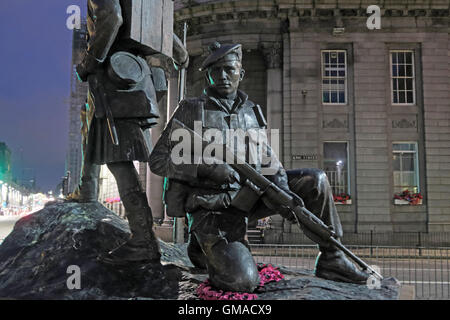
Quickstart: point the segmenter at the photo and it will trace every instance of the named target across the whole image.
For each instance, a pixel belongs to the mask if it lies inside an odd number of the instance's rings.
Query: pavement
[[[42,209],[42,206],[36,208],[32,211],[18,215],[10,216],[0,216],[0,244],[9,234],[13,229],[16,222],[23,217],[34,213]]]

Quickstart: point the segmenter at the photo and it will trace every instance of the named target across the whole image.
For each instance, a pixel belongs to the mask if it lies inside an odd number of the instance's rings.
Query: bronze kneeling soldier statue
[[[252,292],[259,284],[259,277],[256,265],[250,252],[248,243],[245,239],[248,222],[257,219],[276,214],[292,220],[291,212],[274,207],[264,194],[256,200],[245,194],[246,190],[242,184],[242,178],[228,163],[200,164],[174,164],[171,152],[174,146],[171,134],[181,125],[194,131],[195,122],[201,123],[203,132],[212,128],[222,131],[229,129],[266,129],[266,123],[260,107],[249,100],[247,94],[237,89],[244,75],[241,44],[221,45],[217,42],[210,47],[211,53],[204,62],[201,70],[206,72],[207,87],[201,97],[182,100],[162,134],[150,156],[150,168],[155,174],[169,178],[169,186],[166,192],[166,202],[169,208],[179,208],[170,214],[181,216],[187,215],[190,233],[188,251],[192,263],[199,268],[207,268],[212,285],[224,290]],[[324,172],[317,169],[308,169],[294,170],[286,172],[273,153],[271,166],[277,169],[266,178],[290,195],[294,193],[302,199],[305,207],[311,211],[325,224],[334,230],[337,238],[342,237],[342,229],[329,183]],[[358,283],[365,283],[369,275],[361,271],[337,248],[321,243],[315,271],[316,276],[334,280]],[[257,160],[253,167],[260,172],[265,166]]]

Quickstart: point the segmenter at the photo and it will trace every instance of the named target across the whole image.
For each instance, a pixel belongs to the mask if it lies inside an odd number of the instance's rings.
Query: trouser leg
[[[153,231],[153,221],[152,212],[147,200],[146,195],[139,182],[138,174],[132,162],[120,162],[108,164],[108,168],[114,176],[116,180],[120,196],[125,209],[130,228],[132,234],[131,239],[122,246],[114,250],[111,257],[118,260],[140,261],[143,260],[159,260],[160,256],[158,241]]]
[[[189,235],[187,251],[189,259],[195,267],[202,269],[206,269],[207,268],[206,261],[206,257],[196,237],[193,233],[190,233]]]
[[[82,163],[81,167],[78,187],[74,191],[74,192],[67,196],[67,200],[71,200],[81,202],[95,202],[98,198],[99,183],[98,182],[100,170],[100,165],[94,164],[88,156],[88,149],[93,146],[88,143],[94,143],[89,141],[89,128],[93,115],[88,113],[85,106],[82,106],[80,118],[82,126],[81,130],[82,144],[81,146],[82,150]]]
[[[300,169],[287,171],[289,188],[295,193],[303,199],[306,208],[318,217],[327,225],[333,228],[333,229],[340,239],[343,233],[341,224],[335,204],[334,204],[332,191],[325,173],[321,170],[312,168],[313,169]],[[261,200],[250,216],[248,220],[253,221],[277,214],[277,212],[268,208]]]
[[[325,224],[333,229],[338,238],[342,238],[343,232],[342,227],[336,206],[334,203],[332,191],[326,175],[322,170],[313,168],[301,169],[287,171],[290,190],[300,196],[304,202],[306,208],[322,220]]]
[[[97,201],[98,197],[99,183],[98,183],[100,171],[100,166],[89,162],[84,160],[84,164],[81,172],[82,172],[80,180],[79,193],[80,191],[80,201]]]
[[[67,200],[71,200],[79,202],[93,202],[97,201],[98,197],[99,183],[98,183],[100,171],[100,166],[92,163],[86,159],[83,160],[80,177],[80,182],[78,186],[74,192],[67,196]]]

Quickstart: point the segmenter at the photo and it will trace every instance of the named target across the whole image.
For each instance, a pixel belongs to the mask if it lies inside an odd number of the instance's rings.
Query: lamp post
[[[3,215],[2,206],[3,208],[3,185],[4,183],[1,179],[0,181],[0,213],[1,211]]]
[[[336,162],[337,172],[337,176],[338,184],[337,184],[339,192],[340,192],[344,191],[340,189],[342,189],[342,179],[341,175],[342,175],[343,162],[344,161],[340,160]]]

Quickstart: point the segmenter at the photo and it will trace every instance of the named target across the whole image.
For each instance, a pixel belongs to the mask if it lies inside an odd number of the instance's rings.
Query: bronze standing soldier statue
[[[100,164],[106,164],[116,179],[121,199],[125,208],[132,235],[131,239],[121,246],[100,258],[106,262],[117,263],[159,261],[160,255],[158,243],[152,228],[153,222],[152,214],[145,192],[139,182],[137,172],[132,161],[148,162],[151,149],[151,137],[148,129],[155,125],[159,116],[157,101],[167,89],[163,70],[149,66],[145,59],[152,55],[165,55],[170,58],[173,50],[173,59],[179,67],[187,68],[188,54],[181,42],[173,33],[173,0],[154,0],[150,1],[128,0],[88,0],[88,46],[82,62],[76,67],[80,80],[89,82],[88,101],[81,114],[82,124],[83,162],[79,187],[73,194],[69,195],[68,200],[83,202],[97,201]]]
[[[265,129],[266,123],[260,107],[249,100],[246,94],[237,89],[245,74],[241,64],[242,56],[241,44],[221,45],[216,42],[210,48],[210,54],[203,63],[201,70],[206,72],[205,76],[208,86],[200,97],[182,100],[162,134],[150,156],[150,168],[155,174],[169,178],[169,186],[166,192],[166,201],[169,214],[173,216],[183,216],[187,214],[190,235],[188,249],[189,256],[194,265],[201,268],[207,268],[212,284],[221,289],[227,290],[251,292],[259,285],[258,272],[245,237],[248,221],[258,219],[278,213],[292,221],[291,212],[275,208],[263,194],[260,199],[256,198],[249,188],[242,186],[239,175],[229,164],[175,164],[172,160],[172,150],[174,146],[171,135],[175,129],[180,128],[179,124],[194,131],[194,121],[201,121],[203,131],[213,128],[220,130],[235,129],[247,130],[252,128]],[[328,180],[324,172],[317,169],[303,169],[286,172],[273,153],[271,166],[276,168],[273,174],[265,176],[280,188],[290,194],[294,193],[302,199],[305,207],[311,211],[328,226],[332,227],[338,238],[342,236],[342,229]],[[317,276],[333,280],[361,283],[367,282],[368,274],[357,269],[343,253],[335,247],[321,245],[315,272]],[[264,165],[257,162],[252,166],[260,172]]]

